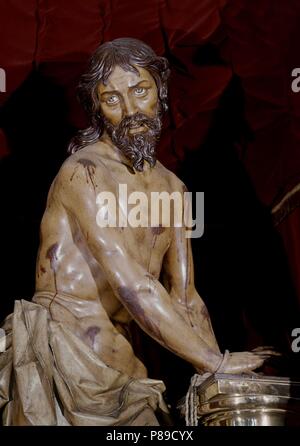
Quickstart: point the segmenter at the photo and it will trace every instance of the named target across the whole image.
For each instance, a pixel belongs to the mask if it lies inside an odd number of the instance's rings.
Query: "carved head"
[[[155,146],[161,130],[161,114],[167,110],[167,81],[170,73],[167,59],[157,56],[149,46],[139,40],[131,38],[121,38],[103,44],[96,50],[91,59],[86,73],[82,77],[78,89],[79,99],[87,113],[91,124],[90,128],[80,131],[72,140],[68,149],[69,153],[73,153],[87,145],[96,142],[102,134],[105,129],[115,145],[130,159],[137,170],[143,170],[143,159],[147,160],[152,167],[155,163]]]

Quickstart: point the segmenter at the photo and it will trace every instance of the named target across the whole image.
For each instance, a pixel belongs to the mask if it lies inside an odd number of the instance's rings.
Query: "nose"
[[[127,97],[123,97],[123,116],[133,116],[137,111],[136,105],[133,99],[133,98],[126,96]]]

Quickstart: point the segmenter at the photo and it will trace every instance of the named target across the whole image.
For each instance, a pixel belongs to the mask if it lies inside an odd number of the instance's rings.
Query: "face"
[[[142,68],[136,66],[138,73],[123,70],[122,68],[117,66],[113,71],[108,80],[107,85],[101,83],[98,88],[102,117],[106,131],[115,146],[131,161],[132,165],[136,170],[141,171],[144,169],[144,161],[147,161],[152,168],[156,165],[155,148],[161,132],[161,107],[155,81],[149,72]]]
[[[117,65],[110,75],[106,86],[102,82],[99,86],[98,91],[102,113],[107,120],[114,126],[119,125],[124,118],[133,116],[137,113],[141,113],[150,118],[154,118],[157,114],[158,102],[158,94],[155,81],[149,72],[143,68],[135,66],[139,74],[129,71],[125,71]],[[130,128],[129,133],[133,134],[145,131],[145,126]]]

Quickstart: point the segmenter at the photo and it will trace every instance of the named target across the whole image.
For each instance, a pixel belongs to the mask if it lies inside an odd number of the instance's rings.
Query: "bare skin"
[[[55,306],[55,296],[61,293],[70,301],[70,308],[76,308],[82,316],[76,319],[75,333],[108,365],[135,377],[147,377],[147,371],[135,355],[130,344],[127,328],[132,317],[141,328],[159,343],[192,364],[200,372],[215,372],[223,358],[219,350],[205,305],[194,287],[193,264],[190,239],[185,238],[185,228],[160,227],[134,228],[130,227],[100,228],[96,223],[97,208],[96,197],[100,192],[109,191],[118,196],[118,184],[127,184],[129,194],[134,191],[144,192],[150,198],[151,191],[184,192],[185,187],[179,179],[158,162],[153,169],[145,162],[143,173],[134,171],[125,157],[113,144],[105,131],[98,143],[87,147],[74,154],[65,162],[53,183],[49,193],[47,206],[41,225],[41,241],[36,270],[36,291],[53,292],[53,300],[50,306],[52,318],[69,323]],[[157,108],[157,92],[154,80],[146,70],[139,69],[139,74],[124,71],[116,66],[106,85],[100,84],[99,93],[103,113],[115,125],[125,116],[140,111],[151,117],[155,115]],[[267,355],[266,351],[256,353],[244,352],[230,354],[223,371],[227,373],[239,373],[252,370],[262,365]],[[142,132],[148,129],[138,128],[130,131]]]

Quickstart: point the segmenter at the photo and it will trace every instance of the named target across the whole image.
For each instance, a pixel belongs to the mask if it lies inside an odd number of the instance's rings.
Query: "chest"
[[[170,244],[171,238],[171,228],[165,227],[149,227],[145,228],[141,227],[135,228],[129,226],[123,229],[124,241],[128,253],[148,272],[157,278],[159,277],[164,256]]]

